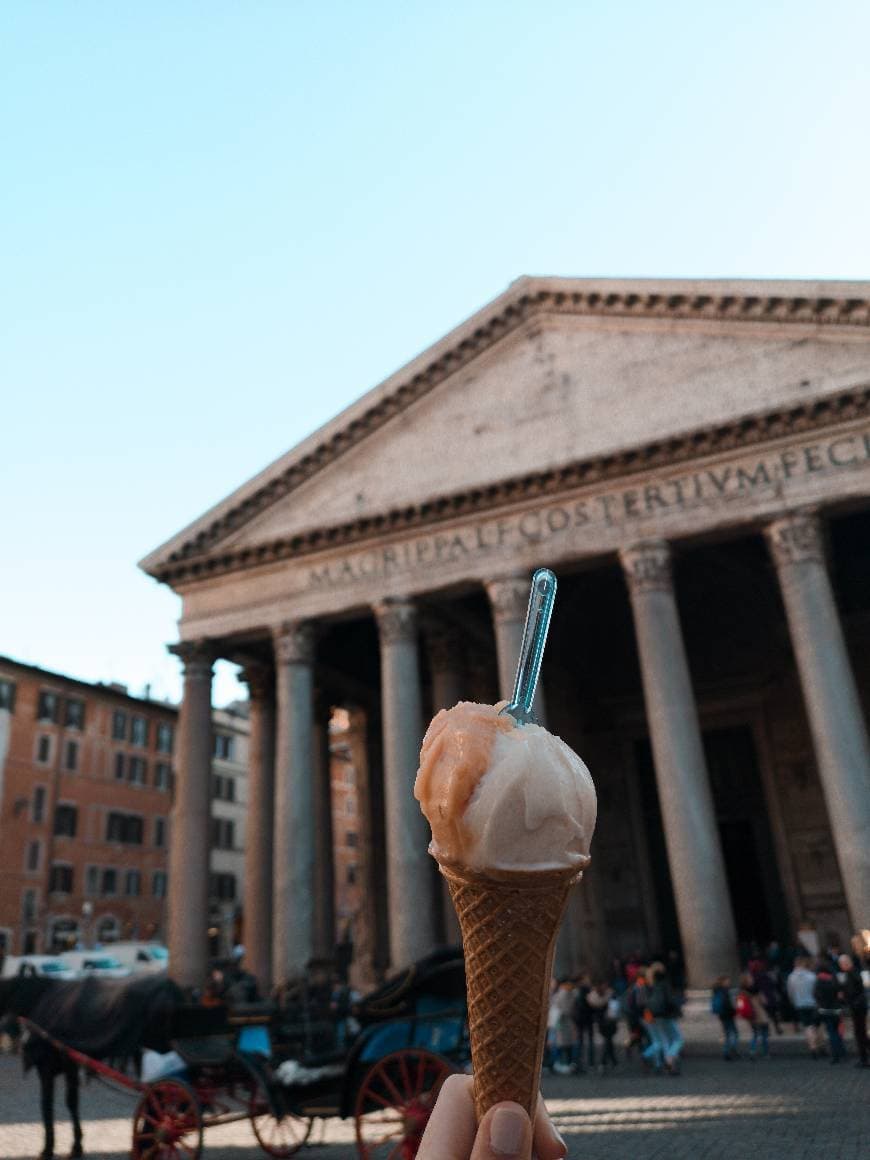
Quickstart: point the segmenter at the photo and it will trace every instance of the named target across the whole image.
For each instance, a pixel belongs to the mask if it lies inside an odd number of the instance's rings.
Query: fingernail
[[[493,1152],[500,1155],[511,1157],[519,1156],[525,1140],[528,1118],[520,1108],[504,1107],[496,1110],[493,1115],[490,1125],[490,1144]]]

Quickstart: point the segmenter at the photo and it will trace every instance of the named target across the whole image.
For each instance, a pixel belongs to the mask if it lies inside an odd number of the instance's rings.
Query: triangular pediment
[[[377,522],[395,510],[435,503],[440,498],[670,438],[821,395],[833,394],[870,381],[870,284],[597,282],[523,279],[495,302],[270,467],[141,563],[146,570],[167,580],[184,560],[239,553],[255,558],[257,548],[362,521]]]

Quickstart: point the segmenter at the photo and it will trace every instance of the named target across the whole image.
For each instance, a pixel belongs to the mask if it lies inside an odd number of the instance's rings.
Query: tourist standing
[[[788,977],[786,988],[789,1000],[796,1015],[798,1024],[804,1029],[806,1041],[813,1059],[818,1058],[821,1053],[821,1046],[819,1030],[819,1019],[815,997],[816,974],[809,968],[809,960],[802,955],[795,959],[795,967]]]
[[[867,1023],[867,1015],[868,1005],[861,972],[850,955],[842,954],[838,963],[840,970],[839,981],[841,985],[843,998],[851,1017],[856,1048],[859,1058],[856,1067],[870,1067],[870,1044],[868,1044]]]
[[[825,956],[819,962],[816,973],[816,981],[814,989],[814,997],[820,1017],[827,1033],[831,1055],[831,1064],[837,1064],[847,1054],[839,1028],[842,1011],[843,995],[839,981],[834,973],[829,959]]]
[[[739,1017],[744,1019],[751,1025],[752,1035],[749,1050],[750,1060],[756,1060],[759,1051],[764,1058],[769,1053],[769,1027],[758,991],[751,974],[747,972],[741,976],[736,1010]]]
[[[711,1011],[720,1021],[723,1033],[723,1057],[727,1062],[739,1058],[737,1050],[739,1035],[735,1018],[736,1013],[734,1004],[731,997],[731,980],[729,976],[719,976],[715,982],[712,993],[711,1002]]]

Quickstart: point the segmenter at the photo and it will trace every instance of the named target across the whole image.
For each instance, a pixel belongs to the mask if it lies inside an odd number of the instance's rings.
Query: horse
[[[7,1015],[24,1017],[62,1044],[98,1061],[135,1056],[144,1048],[166,1053],[170,1048],[172,1014],[184,1001],[183,991],[164,975],[148,975],[120,980],[90,977],[73,981],[58,981],[41,977],[17,977],[0,980],[0,1020]],[[59,1075],[65,1076],[65,1102],[73,1124],[72,1160],[79,1160],[84,1154],[82,1129],[79,1114],[79,1067],[63,1050],[35,1032],[27,1038],[22,1054],[25,1071],[35,1067],[40,1081],[40,1102],[44,1131],[44,1147],[39,1160],[54,1160],[54,1080]]]

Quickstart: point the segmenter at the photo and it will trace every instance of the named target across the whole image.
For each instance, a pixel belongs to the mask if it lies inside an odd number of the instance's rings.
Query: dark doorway
[[[758,941],[763,947],[772,936],[784,942],[788,939],[788,917],[767,812],[759,766],[751,727],[746,724],[704,731],[703,740],[737,931],[740,942]]]

